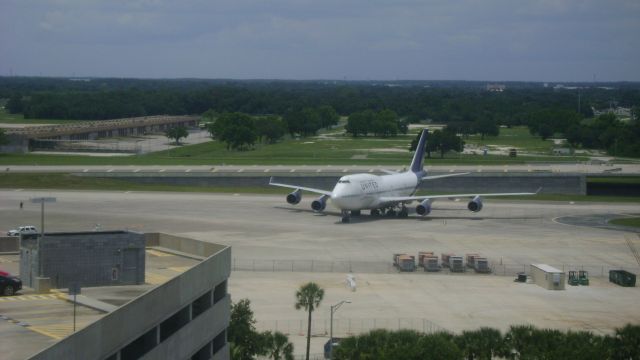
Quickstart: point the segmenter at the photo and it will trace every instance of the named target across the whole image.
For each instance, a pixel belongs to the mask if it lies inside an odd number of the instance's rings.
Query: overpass
[[[174,126],[197,127],[200,120],[200,116],[178,116],[160,115],[158,116],[138,117],[96,121],[80,121],[73,123],[54,125],[44,125],[19,128],[9,128],[5,130],[10,140],[10,144],[0,147],[0,152],[25,153],[33,149],[51,149],[56,147],[57,143],[65,141],[92,140],[101,138],[135,136],[140,136],[150,133],[162,132]]]

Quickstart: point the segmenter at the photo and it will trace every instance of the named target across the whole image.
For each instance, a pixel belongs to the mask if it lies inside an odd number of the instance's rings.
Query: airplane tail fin
[[[423,129],[411,163],[410,170],[415,173],[419,173],[423,172],[423,164],[424,160],[425,146],[428,134],[428,129]]]

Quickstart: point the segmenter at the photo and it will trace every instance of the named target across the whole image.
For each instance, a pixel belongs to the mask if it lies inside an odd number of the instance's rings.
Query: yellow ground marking
[[[192,267],[193,266],[183,266],[181,267],[171,267],[167,268],[169,269],[176,272],[182,273],[186,271]]]
[[[155,250],[151,249],[147,249],[146,251],[147,253],[155,256],[162,257],[172,256],[174,255],[170,254]]]
[[[61,323],[63,324],[40,325],[25,327],[28,329],[46,336],[59,340],[73,333],[73,323]],[[80,323],[76,322],[76,331],[86,326],[86,323]]]
[[[39,300],[43,300],[60,299],[60,294],[44,294],[40,295],[23,295],[7,297],[0,297],[0,302],[20,301]]]

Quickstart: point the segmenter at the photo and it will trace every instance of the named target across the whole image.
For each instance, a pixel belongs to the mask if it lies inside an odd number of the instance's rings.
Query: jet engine
[[[314,211],[319,212],[323,211],[326,207],[326,201],[329,196],[325,195],[322,195],[311,203],[311,207]]]
[[[288,203],[293,205],[298,204],[301,200],[302,196],[301,191],[302,190],[298,189],[293,192],[287,195],[286,200]]]
[[[430,199],[426,199],[416,206],[416,213],[421,216],[426,216],[430,214],[431,210],[431,206],[432,200]]]
[[[481,196],[476,196],[469,202],[467,206],[468,210],[473,212],[477,212],[481,211],[483,207],[483,203],[481,198],[479,197]]]

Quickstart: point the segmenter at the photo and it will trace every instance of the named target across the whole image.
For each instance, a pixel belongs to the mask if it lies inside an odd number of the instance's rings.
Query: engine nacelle
[[[420,203],[420,204],[416,206],[416,213],[421,216],[426,216],[430,214],[431,210],[431,206],[432,200],[430,199],[425,199],[425,200]]]
[[[326,203],[327,199],[330,196],[324,195],[315,200],[311,203],[311,207],[314,211],[319,212],[323,211],[326,207]]]
[[[301,201],[302,197],[302,194],[300,189],[298,189],[293,192],[287,195],[286,200],[288,203],[293,205],[297,204]]]
[[[477,212],[481,211],[483,207],[483,203],[481,198],[479,197],[481,196],[476,196],[468,203],[467,207],[469,211],[473,212]]]

